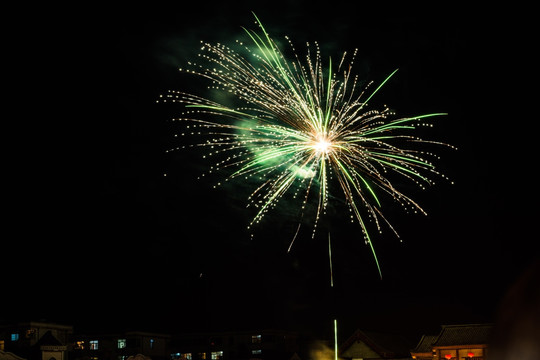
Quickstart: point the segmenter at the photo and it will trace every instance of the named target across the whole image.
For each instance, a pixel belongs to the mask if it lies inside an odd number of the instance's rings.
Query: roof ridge
[[[469,324],[445,324],[441,325],[442,328],[451,327],[464,327],[483,326],[494,326],[494,324],[492,323],[473,323]]]
[[[431,351],[431,347],[436,341],[439,335],[434,335],[430,334],[430,335],[423,334],[420,340],[416,346],[416,347],[410,350],[413,352],[425,352],[422,350],[425,350],[425,346],[429,345],[430,350],[428,351]]]

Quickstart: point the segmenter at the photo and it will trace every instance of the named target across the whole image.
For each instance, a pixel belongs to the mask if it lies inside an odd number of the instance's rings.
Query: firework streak
[[[318,45],[309,46],[303,63],[289,40],[294,60],[289,62],[256,17],[261,33],[245,29],[254,46],[250,48],[237,41],[238,50],[219,44],[202,43],[200,56],[208,66],[190,63],[190,68],[179,70],[211,80],[213,90],[221,91],[221,102],[179,91],[170,91],[158,101],[183,103],[186,109],[176,121],[185,122],[184,135],[194,134],[203,139],[190,146],[211,148],[207,156],[220,155],[220,161],[211,166],[209,173],[227,168],[232,169],[226,180],[250,177],[259,181],[248,199],[248,206],[254,206],[256,211],[249,228],[260,221],[270,209],[274,208],[285,193],[292,192],[298,200],[299,213],[303,214],[308,203],[316,207],[313,223],[313,235],[330,199],[336,198],[336,188],[348,206],[350,219],[360,225],[364,241],[369,245],[380,273],[380,267],[368,227],[370,223],[380,232],[382,222],[398,236],[381,211],[381,194],[388,195],[408,211],[425,212],[415,201],[398,190],[388,177],[399,177],[412,181],[421,188],[433,184],[430,175],[443,176],[427,158],[435,155],[420,150],[418,144],[445,144],[423,140],[411,134],[419,126],[432,126],[424,122],[443,113],[433,113],[410,117],[398,117],[386,106],[377,110],[368,108],[368,103],[397,70],[393,72],[373,90],[369,85],[361,86],[358,77],[351,72],[356,50],[350,60],[346,61],[347,53],[343,54],[337,66],[330,59],[325,70]]]

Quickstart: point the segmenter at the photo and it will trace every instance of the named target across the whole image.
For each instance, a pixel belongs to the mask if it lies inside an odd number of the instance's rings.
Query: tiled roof
[[[411,352],[418,353],[431,353],[432,349],[432,344],[437,340],[438,336],[436,335],[423,335],[420,341],[417,345],[416,348],[412,349]]]
[[[433,344],[434,347],[441,346],[462,345],[483,344],[487,344],[490,342],[490,338],[493,325],[489,324],[473,324],[469,325],[443,325],[441,332],[436,340]]]

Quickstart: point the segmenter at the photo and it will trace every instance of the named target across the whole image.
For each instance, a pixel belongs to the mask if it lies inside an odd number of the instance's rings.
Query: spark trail
[[[297,200],[299,213],[302,217],[308,205],[314,207],[313,236],[330,200],[338,197],[347,204],[349,211],[348,218],[360,226],[363,239],[370,248],[380,274],[381,270],[371,236],[371,226],[381,233],[383,224],[400,237],[382,212],[382,195],[390,198],[408,211],[426,213],[418,203],[398,189],[399,185],[393,181],[396,177],[412,182],[422,189],[433,184],[432,176],[447,177],[438,171],[430,159],[438,157],[421,149],[426,144],[450,145],[434,141],[424,140],[414,134],[418,126],[432,126],[428,121],[445,113],[432,113],[414,116],[399,117],[385,105],[379,109],[369,108],[368,103],[397,71],[392,72],[374,90],[371,83],[362,87],[358,76],[353,74],[352,67],[357,51],[349,58],[345,51],[336,67],[330,58],[325,69],[318,44],[307,46],[307,54],[302,61],[288,37],[294,60],[288,60],[255,15],[260,32],[244,29],[252,44],[251,48],[238,41],[236,49],[220,44],[202,43],[200,57],[204,64],[190,63],[190,68],[180,70],[209,80],[213,90],[221,94],[218,101],[180,91],[170,91],[157,101],[182,103],[187,108],[176,121],[185,123],[183,135],[196,135],[197,143],[176,148],[201,147],[210,149],[206,156],[219,157],[207,173],[228,169],[230,173],[225,180],[249,178],[258,181],[248,199],[248,206],[256,209],[248,228],[260,222],[286,193],[292,193]],[[298,233],[298,227],[289,249]]]

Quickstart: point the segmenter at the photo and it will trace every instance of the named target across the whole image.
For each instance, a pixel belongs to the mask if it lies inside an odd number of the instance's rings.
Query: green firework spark
[[[315,203],[316,213],[313,223],[313,233],[330,200],[330,194],[343,197],[350,210],[350,217],[361,226],[364,241],[369,245],[380,273],[380,266],[368,228],[372,223],[379,233],[383,222],[395,233],[397,233],[381,212],[381,194],[388,195],[403,207],[426,213],[413,199],[401,192],[389,179],[389,174],[397,174],[422,188],[433,183],[429,176],[436,175],[442,176],[418,145],[427,143],[446,144],[424,140],[414,135],[414,130],[427,119],[446,114],[434,113],[408,117],[397,117],[387,106],[380,109],[369,109],[368,102],[397,71],[393,72],[372,91],[369,86],[360,86],[360,80],[351,72],[356,50],[349,61],[345,52],[336,65],[330,57],[325,71],[319,46],[309,47],[303,62],[289,42],[295,57],[293,61],[287,60],[255,15],[261,32],[244,29],[254,46],[250,47],[238,42],[238,50],[219,44],[202,43],[200,56],[207,65],[191,64],[190,69],[181,70],[211,80],[212,88],[226,95],[222,99],[232,98],[242,106],[227,105],[230,101],[219,101],[179,91],[171,91],[160,99],[165,102],[178,102],[186,105],[186,111],[176,121],[186,122],[186,133],[195,133],[202,139],[195,146],[211,148],[209,155],[220,155],[221,160],[211,167],[212,172],[227,168],[233,169],[227,180],[248,177],[260,179],[248,199],[248,205],[257,208],[249,227],[259,222],[287,192],[302,193],[297,203],[302,214],[308,203]],[[410,147],[397,146],[404,143]]]

